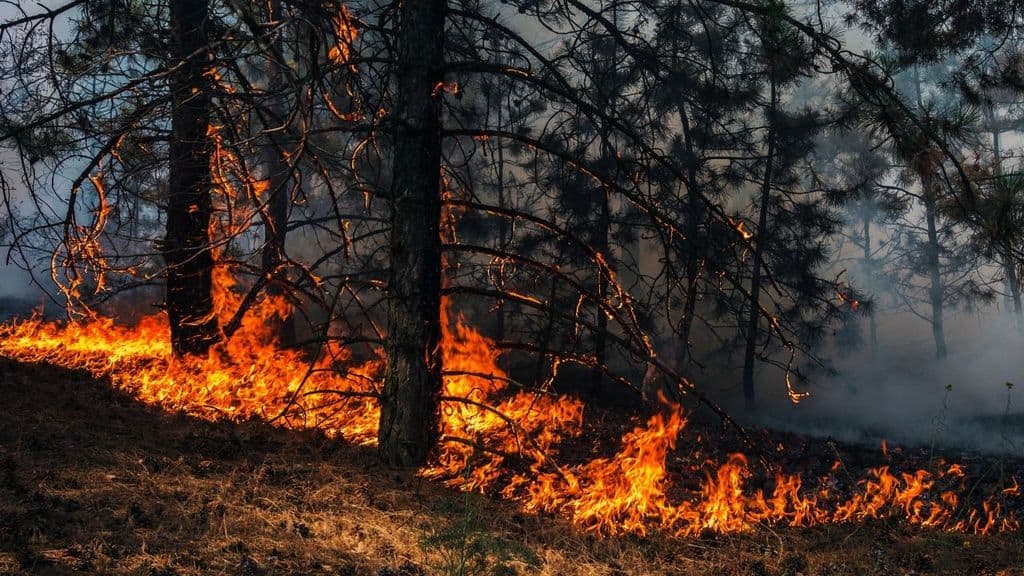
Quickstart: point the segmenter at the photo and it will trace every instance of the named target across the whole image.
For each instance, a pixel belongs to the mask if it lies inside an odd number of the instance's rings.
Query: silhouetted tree
[[[172,113],[166,234],[162,244],[162,253],[167,265],[167,311],[170,323],[172,348],[179,354],[203,354],[220,338],[218,323],[213,307],[213,256],[211,252],[209,232],[212,210],[210,162],[212,149],[208,136],[211,115],[210,32],[209,6],[207,0],[171,0],[170,7],[172,59],[175,68],[170,85]]]
[[[402,4],[397,43],[396,98],[392,115],[394,149],[389,246],[387,367],[381,405],[379,436],[380,455],[385,462],[397,466],[417,466],[425,462],[438,437],[438,416],[442,369],[440,344],[441,332],[441,120],[440,111],[445,55],[446,0],[424,0]]]

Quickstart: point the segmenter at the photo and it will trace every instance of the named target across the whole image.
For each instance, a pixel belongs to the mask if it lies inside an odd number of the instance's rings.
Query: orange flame
[[[356,63],[352,61],[353,47],[359,33],[357,25],[358,21],[344,3],[332,19],[334,42],[328,52],[328,57],[331,62],[352,75],[358,74],[358,69]],[[345,91],[352,104],[350,111],[343,111],[334,101],[329,91],[324,91],[320,94],[329,111],[339,120],[346,123],[361,121],[365,115],[358,104],[359,100],[349,84],[345,83]]]
[[[328,57],[333,63],[341,65],[354,66],[350,63],[352,51],[352,47],[357,37],[358,32],[355,23],[355,19],[347,7],[348,6],[342,5],[339,11],[332,19],[336,43],[330,49],[328,53]]]
[[[420,473],[465,490],[489,491],[519,502],[525,510],[563,513],[580,527],[602,534],[645,534],[656,528],[678,535],[749,531],[761,524],[800,526],[891,517],[924,527],[979,533],[1019,529],[1019,522],[1002,502],[1021,493],[1017,483],[982,504],[980,509],[961,506],[964,476],[961,466],[937,476],[924,470],[894,474],[886,465],[872,470],[846,498],[830,487],[838,466],[815,487],[805,485],[803,477],[776,472],[771,493],[748,486],[754,475],[744,454],[732,454],[723,464],[707,468],[695,494],[676,493],[668,460],[686,423],[679,407],[663,401],[663,410],[624,436],[616,454],[570,464],[558,461],[563,441],[583,434],[583,404],[579,399],[517,388],[499,363],[500,352],[494,343],[467,324],[445,299],[442,311],[443,393],[441,426],[444,439],[433,462]],[[233,335],[214,346],[206,357],[175,358],[171,352],[166,315],[157,313],[127,327],[101,316],[65,323],[46,322],[37,317],[0,325],[0,354],[22,361],[52,363],[106,378],[141,401],[205,418],[238,421],[259,418],[289,429],[319,429],[329,436],[369,446],[376,442],[379,411],[377,397],[383,369],[380,357],[357,361],[350,351],[328,340],[310,360],[301,351],[278,347],[273,328],[290,309],[286,299],[263,296],[252,306]],[[211,223],[210,236],[217,247],[246,231],[268,186],[245,172],[239,152],[223,140],[224,127],[210,126],[206,132],[213,148],[210,164],[217,216]],[[243,303],[230,270],[221,264],[215,268],[215,310],[224,326]],[[357,38],[356,21],[344,6],[333,20],[337,42],[327,54],[339,66],[351,66],[352,45]],[[94,226],[81,229],[77,255],[100,255],[98,237],[108,210],[100,177],[93,179],[100,201]],[[593,257],[611,285],[610,308],[631,315],[628,294],[621,290],[602,254]],[[747,241],[754,237],[738,219],[734,230]],[[209,71],[212,81],[224,84],[216,70]],[[458,86],[441,84],[436,89],[453,92]],[[788,387],[794,402],[804,396]],[[644,339],[651,358],[654,348]]]
[[[510,389],[508,376],[499,366],[495,345],[457,317],[451,322],[450,302],[444,308],[443,352],[446,369],[442,426],[445,439],[436,460],[421,473],[467,490],[489,490],[520,502],[526,510],[563,513],[579,526],[603,534],[645,534],[655,527],[681,536],[712,532],[753,531],[759,524],[805,526],[829,522],[855,522],[879,518],[900,518],[912,525],[963,532],[984,533],[1019,529],[1019,523],[1002,501],[1020,493],[1017,483],[975,509],[961,506],[963,479],[956,471],[936,477],[926,470],[895,474],[886,466],[872,469],[851,496],[843,498],[829,489],[831,473],[813,490],[797,475],[776,474],[771,494],[747,486],[753,474],[743,454],[733,454],[724,464],[708,470],[698,492],[691,497],[672,502],[672,476],[666,463],[686,422],[678,407],[670,405],[624,437],[618,453],[569,466],[556,462],[560,441],[582,433],[582,405],[577,399]],[[0,326],[0,354],[24,361],[49,362],[102,375],[143,401],[213,419],[267,419],[287,428],[323,430],[327,435],[362,444],[375,444],[379,411],[374,392],[382,370],[380,361],[355,362],[344,349],[329,345],[312,361],[274,345],[270,317],[283,313],[286,304],[267,298],[247,316],[233,338],[216,346],[206,358],[173,359],[164,315],[149,316],[133,327],[118,326],[108,317],[58,325],[35,318]],[[231,289],[222,290],[223,310],[233,310],[239,296]]]
[[[668,459],[686,422],[679,407],[662,400],[663,410],[624,436],[617,454],[572,464],[558,462],[562,442],[583,433],[583,403],[578,399],[517,388],[499,364],[499,348],[451,311],[451,301],[445,298],[442,309],[442,348],[444,372],[441,426],[443,440],[434,461],[420,473],[464,490],[488,491],[519,502],[525,510],[563,513],[579,526],[601,534],[645,534],[655,528],[684,537],[708,531],[728,533],[752,530],[762,524],[798,526],[894,517],[922,527],[977,533],[1016,530],[1021,525],[1003,502],[1019,495],[1018,483],[983,502],[980,509],[960,505],[965,482],[962,467],[955,465],[937,477],[925,470],[893,474],[887,465],[872,470],[845,499],[830,487],[837,467],[815,487],[805,486],[802,476],[776,473],[770,494],[747,486],[754,475],[744,454],[733,454],[720,466],[707,468],[699,489],[688,498],[675,496]],[[278,347],[272,327],[290,310],[284,298],[263,296],[251,307],[235,334],[214,346],[206,357],[175,358],[171,353],[166,315],[145,316],[136,326],[121,326],[102,316],[68,323],[45,322],[37,317],[0,325],[0,354],[22,361],[51,363],[103,376],[141,401],[211,419],[244,420],[259,418],[290,429],[319,429],[329,436],[367,445],[375,444],[379,414],[377,399],[383,364],[379,357],[359,362],[331,339],[309,360],[300,351]],[[245,231],[262,188],[239,168],[238,157],[221,141],[220,130],[211,126],[208,135],[215,146],[211,166],[215,191],[224,208],[210,228],[215,243]],[[215,267],[215,308],[223,326],[243,302],[228,269]],[[236,194],[233,182],[242,182],[249,194]]]

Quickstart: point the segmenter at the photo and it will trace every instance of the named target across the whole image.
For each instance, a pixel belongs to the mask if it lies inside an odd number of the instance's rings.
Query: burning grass
[[[786,469],[786,462],[752,461],[742,453],[706,454],[676,450],[687,422],[679,407],[665,402],[662,411],[632,426],[610,455],[564,458],[563,450],[567,443],[584,441],[584,405],[578,398],[513,387],[498,362],[499,349],[452,310],[447,299],[442,310],[443,398],[441,409],[442,441],[434,460],[418,474],[466,491],[500,495],[532,513],[549,513],[570,519],[580,529],[604,536],[664,534],[679,537],[750,532],[762,527],[803,527],[894,518],[910,525],[955,532],[986,534],[1018,530],[1019,482],[1012,476],[998,477],[978,492],[979,483],[958,464],[917,470],[878,465],[866,470],[845,470],[838,459],[827,471]],[[49,322],[36,318],[0,325],[0,354],[21,361],[42,362],[89,372],[144,403],[214,421],[245,422],[257,419],[294,432],[314,431],[364,447],[376,443],[383,361],[379,352],[369,360],[359,361],[335,338],[327,338],[312,359],[302,351],[278,347],[273,328],[290,307],[282,297],[248,300],[235,288],[233,271],[223,262],[214,268],[214,307],[221,327],[238,326],[205,357],[179,359],[172,356],[167,318],[157,313],[127,327],[96,314],[72,323]],[[207,231],[217,246],[243,234],[254,219],[269,182],[254,179],[222,136],[223,127],[210,126],[207,134],[213,149],[210,165],[216,216]],[[79,258],[102,271],[102,253],[96,241],[108,211],[101,175],[91,178],[101,203],[93,226],[82,229],[82,241],[66,255],[69,272],[61,276],[56,259],[53,279],[69,279],[62,290],[70,302],[77,301],[83,277],[73,269]],[[331,51],[331,58],[343,62],[356,33],[351,15],[343,10],[336,19],[340,44]],[[446,233],[455,242],[453,222],[460,216],[448,206]],[[234,314],[248,309],[238,324]]]
[[[464,490],[500,494],[530,512],[554,513],[571,519],[579,528],[606,536],[660,533],[677,536],[748,532],[762,526],[802,527],[893,518],[911,525],[956,532],[986,534],[1019,530],[1020,485],[1012,473],[981,481],[958,463],[918,469],[887,463],[864,471],[846,468],[835,458],[828,470],[787,470],[785,460],[750,463],[742,453],[704,455],[698,450],[675,450],[686,423],[678,407],[669,405],[622,437],[614,456],[565,460],[561,455],[561,446],[583,434],[583,405],[578,399],[527,390],[510,391],[507,376],[498,365],[496,347],[445,306],[443,344],[446,373],[442,412],[443,444],[433,464],[419,473]],[[379,361],[354,363],[343,348],[327,345],[311,362],[298,351],[276,348],[270,328],[284,307],[280,302],[267,301],[254,308],[231,339],[215,348],[207,358],[175,360],[170,353],[165,319],[159,316],[145,318],[135,327],[122,327],[103,317],[67,325],[33,320],[8,324],[0,330],[0,353],[19,360],[48,362],[110,379],[115,387],[145,402],[212,420],[244,421],[259,419],[295,431],[317,431],[361,445],[374,444],[378,414],[377,389],[381,371]],[[220,310],[236,310],[240,297],[225,289],[218,296]]]
[[[458,493],[413,475],[380,468],[371,449],[334,441],[319,432],[286,430],[259,422],[213,422],[148,406],[85,373],[36,364],[26,365],[0,359],[0,391],[7,406],[0,414],[0,574],[206,575],[211,574],[403,575],[435,574],[440,552],[420,542],[454,521],[446,505],[463,501]],[[485,532],[530,549],[541,561],[535,570],[515,562],[517,572],[550,575],[694,575],[841,576],[863,574],[956,574],[1015,576],[1024,574],[1024,543],[1018,534],[980,536],[921,531],[897,522],[882,521],[715,536],[681,541],[656,532],[644,538],[624,537],[602,538],[572,528],[558,516],[521,514],[513,504],[475,496],[470,499]],[[847,461],[858,457],[844,452]]]

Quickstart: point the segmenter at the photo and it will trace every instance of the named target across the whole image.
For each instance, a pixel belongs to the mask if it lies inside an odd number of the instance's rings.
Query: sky
[[[11,262],[17,256],[11,256],[6,249],[0,249],[0,298],[13,298],[37,301],[41,295],[38,287],[33,285],[29,274]],[[0,148],[0,167],[11,189],[12,203],[24,209],[24,199],[25,188],[22,183],[21,174],[21,165],[15,153],[5,148]],[[31,2],[16,0],[0,0],[0,22],[6,22],[12,19],[21,17],[25,14],[36,14],[63,4],[61,0],[35,1]],[[46,268],[41,263],[35,273],[42,278],[49,277]],[[66,24],[62,19],[55,29],[59,34]]]

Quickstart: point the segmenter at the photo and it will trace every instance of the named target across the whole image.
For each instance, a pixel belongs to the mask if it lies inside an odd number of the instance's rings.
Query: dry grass
[[[380,468],[371,451],[325,440],[320,435],[285,432],[255,422],[243,424],[210,423],[145,407],[87,376],[47,366],[21,365],[0,359],[0,393],[6,407],[0,414],[0,574],[271,575],[413,575],[437,573],[438,551],[421,546],[422,537],[452,521],[449,513],[439,511],[448,503],[464,501],[462,497],[413,475]],[[679,540],[658,537],[601,539],[577,531],[559,519],[522,515],[510,504],[476,496],[470,500],[489,533],[531,549],[542,561],[536,570],[519,563],[517,572],[556,575],[692,574],[762,576],[891,574],[1024,575],[1024,538],[1021,533],[981,538],[919,531],[892,525],[834,526],[808,530],[763,530],[751,535]]]

